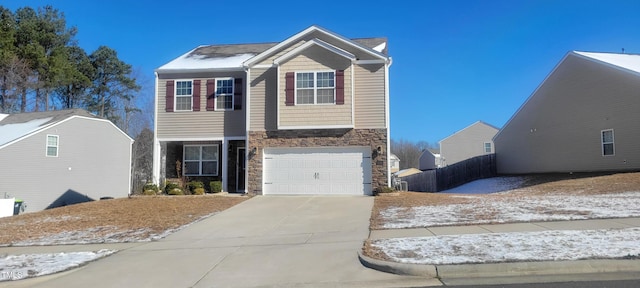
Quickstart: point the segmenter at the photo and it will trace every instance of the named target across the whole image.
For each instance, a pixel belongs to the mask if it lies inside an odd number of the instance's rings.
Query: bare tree
[[[391,143],[391,152],[397,156],[400,160],[400,169],[415,168],[419,168],[419,158],[424,150],[432,148],[434,146],[425,141],[420,141],[416,143],[407,140],[400,138],[402,139],[396,140],[392,139],[390,145]]]

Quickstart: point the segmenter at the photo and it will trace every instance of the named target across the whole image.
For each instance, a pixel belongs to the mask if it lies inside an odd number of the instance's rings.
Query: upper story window
[[[332,72],[300,72],[296,73],[295,89],[296,95],[296,104],[335,104],[335,72],[331,71]]]
[[[233,110],[234,106],[234,98],[233,100],[234,92],[234,78],[216,78],[215,101],[215,110]]]
[[[191,111],[192,109],[193,84],[191,80],[186,81],[175,81],[175,111]]]
[[[492,153],[492,143],[490,142],[485,142],[484,145],[484,152],[487,153]]]
[[[59,140],[59,136],[57,135],[47,135],[46,150],[46,156],[49,157],[58,157]]]
[[[609,130],[605,130],[601,131],[602,155],[605,156],[611,156],[615,155],[614,140],[614,133],[613,129],[607,129]]]

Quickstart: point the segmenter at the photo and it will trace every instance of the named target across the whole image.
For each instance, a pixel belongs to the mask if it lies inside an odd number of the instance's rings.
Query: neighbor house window
[[[601,131],[602,149],[602,155],[605,156],[610,156],[615,155],[614,142],[614,133],[613,129],[607,129],[609,130],[605,130]]]
[[[484,145],[484,152],[487,153],[492,153],[492,143],[490,142],[485,142]]]
[[[216,88],[215,92],[216,106],[216,110],[233,110],[234,80],[233,78],[227,78],[225,79],[216,79]]]
[[[300,72],[296,74],[296,104],[335,104],[335,72]]]
[[[51,157],[58,157],[59,140],[59,136],[57,135],[47,135],[46,150],[46,156]]]
[[[183,174],[187,176],[218,176],[218,145],[184,145],[184,157]]]
[[[193,97],[192,81],[176,81],[175,88],[175,111],[192,111],[192,95]]]

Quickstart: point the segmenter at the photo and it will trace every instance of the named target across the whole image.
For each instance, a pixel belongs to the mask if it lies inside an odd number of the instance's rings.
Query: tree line
[[[430,143],[423,141],[414,142],[400,138],[399,140],[391,139],[390,145],[391,153],[395,154],[400,160],[400,169],[415,168],[419,168],[419,158],[424,150],[429,149],[439,149],[436,147],[439,147],[438,143]]]
[[[133,103],[134,96],[141,88],[133,74],[132,66],[119,59],[116,51],[108,46],[101,46],[89,53],[79,46],[75,37],[79,30],[74,26],[68,27],[63,13],[49,5],[35,9],[30,7],[19,8],[14,12],[0,5],[0,113],[13,113],[78,108],[83,108],[99,116],[110,120],[127,133],[128,127],[128,119],[132,113],[141,112]]]
[[[116,50],[106,46],[101,46],[89,53],[79,46],[75,37],[79,30],[74,26],[68,27],[63,13],[50,6],[36,8],[26,7],[12,11],[0,5],[0,113],[16,113],[81,108],[111,121],[125,132],[135,138],[132,157],[133,183],[134,192],[138,191],[143,181],[151,178],[153,133],[152,128],[153,96],[147,91],[150,85],[140,85],[141,77],[145,83],[149,82],[147,78],[133,70],[131,65],[119,59]],[[135,96],[146,96],[138,99]]]

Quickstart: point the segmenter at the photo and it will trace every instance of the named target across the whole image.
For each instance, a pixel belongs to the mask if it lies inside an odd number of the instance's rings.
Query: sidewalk
[[[514,277],[549,275],[573,274],[618,273],[640,272],[640,260],[614,260],[608,259],[569,261],[523,262],[480,264],[440,265],[430,265],[408,264],[379,260],[365,256],[360,253],[360,259],[364,266],[383,271],[398,274],[441,278],[446,285],[455,285],[469,283],[477,283],[476,278]],[[618,229],[640,227],[640,218],[634,218],[600,219],[564,221],[516,223],[458,226],[451,226],[405,229],[376,230],[370,231],[369,240],[397,238],[420,237],[430,237],[434,236],[497,233],[526,232],[573,230]]]

